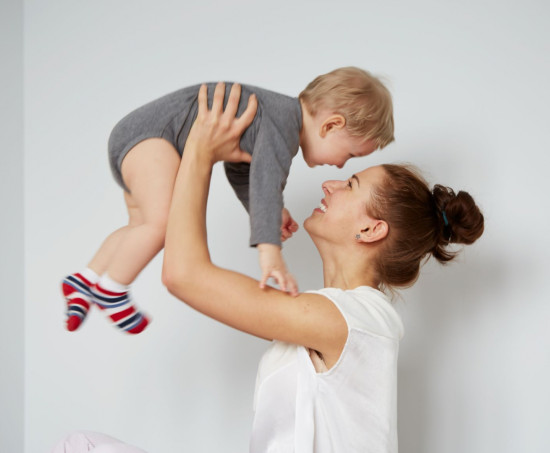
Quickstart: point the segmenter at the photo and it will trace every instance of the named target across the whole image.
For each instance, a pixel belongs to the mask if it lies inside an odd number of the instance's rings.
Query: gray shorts
[[[185,141],[197,112],[197,96],[200,85],[179,90],[162,97],[138,108],[127,115],[118,122],[110,134],[108,145],[108,153],[111,170],[115,181],[125,190],[130,192],[123,180],[121,169],[123,159],[132,148],[142,141],[151,138],[163,138],[172,144],[181,156]]]

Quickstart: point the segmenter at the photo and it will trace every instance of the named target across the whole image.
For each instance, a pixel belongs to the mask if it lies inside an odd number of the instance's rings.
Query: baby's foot
[[[91,288],[93,284],[90,280],[86,279],[81,273],[75,273],[64,278],[62,282],[62,291],[67,303],[67,330],[72,331],[78,329],[86,317],[91,303]]]
[[[112,322],[119,328],[131,334],[137,334],[143,331],[147,326],[149,322],[148,317],[139,311],[132,302],[129,292],[128,286],[120,284],[116,282],[107,276],[103,276],[99,282],[91,288],[92,294],[93,302],[108,315]]]

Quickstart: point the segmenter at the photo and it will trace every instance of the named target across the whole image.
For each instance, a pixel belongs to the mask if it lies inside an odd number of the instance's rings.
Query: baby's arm
[[[298,287],[295,279],[287,270],[281,251],[281,247],[275,244],[263,243],[258,245],[260,265],[262,272],[262,277],[260,283],[260,288],[265,288],[266,281],[270,278],[274,278],[277,282],[283,291],[287,291],[294,296],[298,294]],[[292,236],[298,229],[298,224],[292,217],[287,209],[283,208],[282,212],[281,241],[284,241]]]
[[[280,246],[273,244],[263,243],[257,245],[259,253],[259,258],[262,275],[260,282],[260,288],[265,288],[268,278],[274,278],[282,290],[289,293],[294,296],[298,296],[298,286],[293,276],[288,271],[285,263],[283,259]]]
[[[298,229],[298,225],[284,206],[283,193],[292,160],[294,148],[298,149],[299,123],[291,119],[291,115],[279,115],[290,122],[279,124],[283,119],[278,117],[279,123],[275,124],[271,115],[260,115],[261,122],[257,126],[253,142],[252,163],[249,165],[241,163],[225,163],[226,175],[238,197],[250,215],[251,225],[250,245],[258,247],[262,276],[259,287],[264,288],[268,278],[274,278],[282,290],[294,295],[298,289],[294,278],[288,272],[282,256],[280,244],[294,234]],[[289,130],[288,134],[282,135],[281,130]],[[291,142],[296,137],[296,143]]]
[[[280,246],[269,243],[261,243],[257,245],[260,255],[259,259],[262,272],[260,287],[264,289],[266,281],[271,277],[275,279],[283,291],[287,291],[293,295],[298,295],[298,287],[293,276],[289,274],[283,259]],[[249,211],[248,186],[249,170],[249,166],[244,166],[240,164],[225,163],[226,174],[238,197],[243,204],[247,211]],[[282,242],[290,238],[297,231],[299,227],[297,223],[286,208],[283,208],[281,214],[280,238]]]

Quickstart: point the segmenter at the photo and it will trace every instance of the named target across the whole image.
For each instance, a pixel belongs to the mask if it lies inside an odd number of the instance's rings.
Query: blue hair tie
[[[449,226],[449,224],[446,214],[447,213],[443,210],[441,211],[444,222],[444,226],[447,227]]]

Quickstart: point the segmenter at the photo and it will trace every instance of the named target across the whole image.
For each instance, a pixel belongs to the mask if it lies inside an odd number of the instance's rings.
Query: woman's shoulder
[[[357,330],[397,340],[399,340],[403,337],[404,329],[401,319],[388,297],[382,292],[374,288],[367,286],[361,286],[350,290],[345,290],[338,288],[324,288],[311,292],[319,294],[324,296],[331,300],[341,312],[348,325],[349,330]]]

